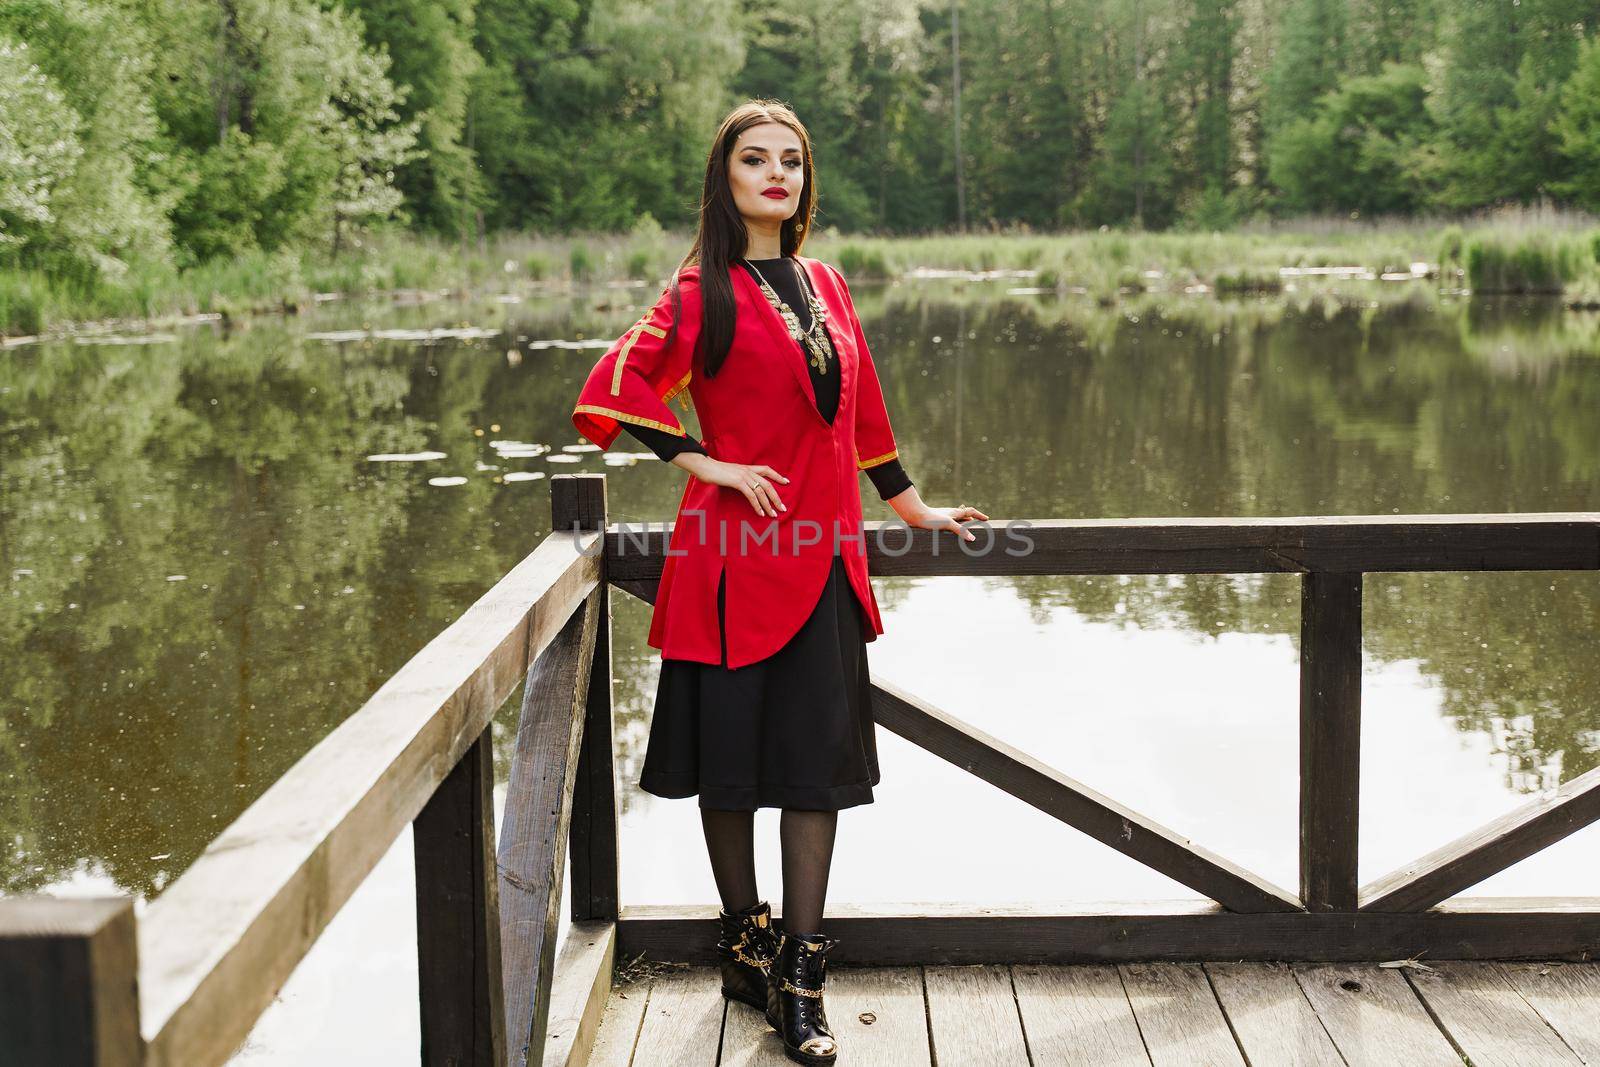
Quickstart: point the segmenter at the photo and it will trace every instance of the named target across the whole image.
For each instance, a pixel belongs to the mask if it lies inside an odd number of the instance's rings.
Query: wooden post
[[[565,533],[578,529],[587,530],[604,528],[607,510],[605,475],[601,474],[560,474],[551,477],[552,532]]]
[[[1362,573],[1314,571],[1304,574],[1302,590],[1300,712],[1300,897],[1308,911],[1355,911],[1358,905],[1358,815],[1359,811],[1362,602]]]
[[[582,793],[577,776],[589,699],[588,694],[605,587],[603,582],[568,619],[557,637],[529,668],[513,753],[498,862],[506,908],[502,916],[508,1043],[513,1067],[542,1064],[550,1014],[562,883],[577,796]],[[588,527],[604,512],[605,481],[599,475],[564,475],[551,478],[553,537]]]
[[[137,987],[137,952],[133,903],[129,898],[66,899],[23,897],[0,901],[0,1064],[48,1064],[54,1067],[128,1067],[143,1062]]]
[[[566,852],[584,719],[585,688],[590,674],[589,656],[595,638],[600,590],[596,589],[537,661],[528,677],[512,761],[498,861],[501,884],[505,1000],[508,1008],[507,1037],[513,1067],[542,1064],[549,1017]]]
[[[584,734],[577,765],[569,841],[572,921],[616,920],[619,912],[618,852],[618,815],[613,748],[612,655],[610,639],[610,591],[608,586],[601,590],[598,623],[585,709]],[[561,474],[552,479],[553,521],[567,520],[566,528],[605,530],[607,501],[604,474],[576,476]]]
[[[600,589],[594,652],[586,700],[582,743],[578,757],[569,844],[571,868],[571,920],[577,922],[592,920],[615,921],[619,914],[618,815],[613,746],[612,661],[610,637],[610,589]]]
[[[486,727],[414,821],[422,1064],[456,1067],[504,1067],[506,1045],[493,803],[494,770],[491,727]]]

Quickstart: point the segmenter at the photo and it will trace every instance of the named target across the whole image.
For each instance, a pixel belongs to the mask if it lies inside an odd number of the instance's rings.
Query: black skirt
[[[674,799],[698,794],[701,809],[752,810],[763,807],[833,810],[873,802],[872,787],[880,781],[870,698],[870,682],[864,636],[868,621],[848,579],[842,557],[837,553],[817,604],[795,635],[772,656],[736,669],[728,669],[724,624],[722,665],[664,658],[639,786],[651,794]],[[725,574],[718,587],[719,626],[725,616]]]

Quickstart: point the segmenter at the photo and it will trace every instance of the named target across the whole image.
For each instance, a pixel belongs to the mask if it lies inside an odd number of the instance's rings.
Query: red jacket
[[[877,375],[847,287],[836,269],[818,260],[797,256],[824,307],[835,354],[827,372],[841,374],[839,407],[831,425],[817,409],[803,350],[745,270],[732,268],[737,318],[732,346],[716,377],[708,378],[691,362],[702,314],[698,265],[679,272],[681,311],[674,332],[670,285],[651,308],[599,358],[582,388],[571,417],[580,434],[604,448],[611,446],[626,421],[688,435],[667,402],[687,390],[699,418],[703,445],[714,459],[748,464],[767,464],[792,480],[773,483],[786,508],[774,518],[757,513],[740,491],[689,478],[678,509],[647,639],[666,658],[722,663],[717,607],[718,579],[726,572],[727,667],[738,668],[774,654],[800,628],[818,601],[835,553],[842,555],[849,580],[871,625],[867,641],[884,631],[867,572],[859,471],[892,460],[898,454]]]

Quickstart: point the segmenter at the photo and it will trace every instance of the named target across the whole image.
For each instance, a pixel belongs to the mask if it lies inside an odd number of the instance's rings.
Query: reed
[[[1372,284],[1383,274],[1425,276],[1446,287],[1470,286],[1475,292],[1564,293],[1569,302],[1586,305],[1600,298],[1600,223],[1593,216],[1541,206],[1441,218],[1358,219],[1317,217],[1246,223],[1228,231],[1074,231],[1043,234],[1021,227],[957,234],[878,236],[823,229],[806,242],[805,254],[832,262],[852,281],[894,280],[922,270],[957,274],[954,283],[1015,277],[1018,284],[1086,294],[1108,305],[1140,292],[1208,288],[1220,294],[1325,291]],[[299,309],[323,292],[362,297],[395,290],[469,291],[659,283],[676,267],[693,236],[685,230],[666,230],[645,214],[628,231],[500,235],[466,242],[389,230],[362,235],[336,257],[313,251],[257,252],[180,271],[165,265],[131,268],[122,278],[55,278],[33,271],[0,269],[0,334],[38,333],[77,321],[106,318],[164,319],[205,312],[243,313]]]

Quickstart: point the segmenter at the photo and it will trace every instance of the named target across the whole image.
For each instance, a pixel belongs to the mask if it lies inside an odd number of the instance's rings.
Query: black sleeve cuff
[[[624,421],[619,424],[640,441],[665,462],[669,462],[679,454],[685,452],[696,452],[707,454],[705,449],[698,440],[688,435],[680,435],[635,423]]]
[[[894,458],[866,469],[867,473],[879,494],[881,499],[887,500],[897,495],[914,484],[907,474],[898,458]]]
[[[651,427],[624,421],[621,426],[643,443],[664,462],[670,462],[677,455],[687,451],[708,454],[699,441],[687,435],[677,435]],[[867,469],[867,473],[881,499],[890,499],[913,485],[899,459],[895,458]]]

